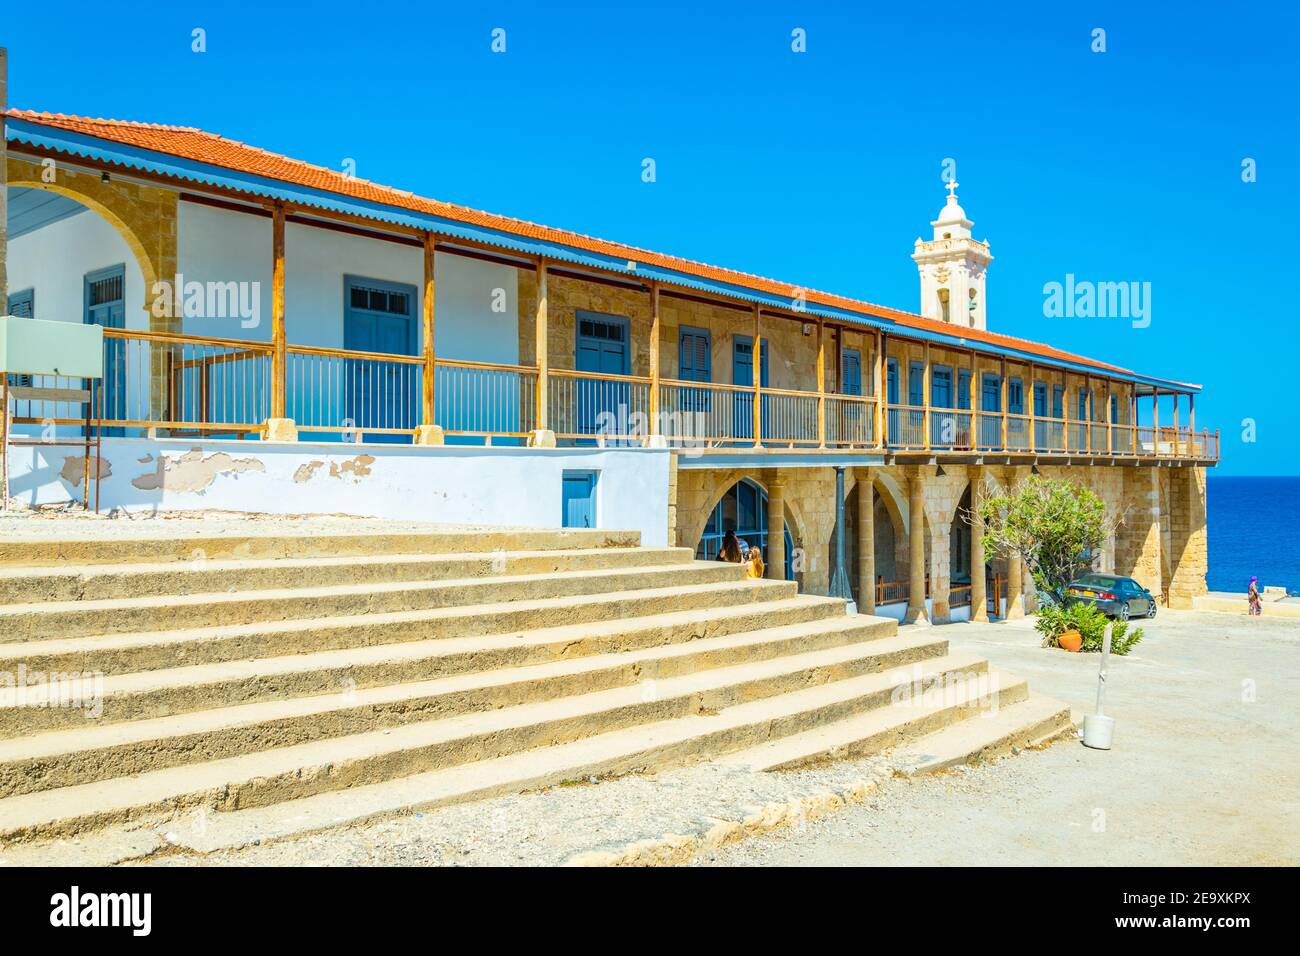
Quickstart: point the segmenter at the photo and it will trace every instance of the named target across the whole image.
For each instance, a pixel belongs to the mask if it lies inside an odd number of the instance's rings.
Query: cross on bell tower
[[[960,184],[955,179],[946,183],[948,198],[937,219],[931,222],[934,234],[931,240],[916,239],[913,257],[920,273],[921,295],[921,315],[963,327],[985,329],[987,315],[985,280],[987,266],[993,259],[987,241],[974,240],[971,231],[973,224],[959,203],[956,192]]]

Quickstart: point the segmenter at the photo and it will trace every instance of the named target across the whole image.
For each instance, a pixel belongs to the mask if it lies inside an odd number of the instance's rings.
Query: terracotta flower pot
[[[1082,643],[1082,635],[1076,630],[1071,629],[1064,632],[1058,637],[1058,644],[1061,648],[1071,652],[1080,652]]]

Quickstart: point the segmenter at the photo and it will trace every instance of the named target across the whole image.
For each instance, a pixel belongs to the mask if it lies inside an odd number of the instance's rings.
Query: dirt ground
[[[1146,626],[1146,638],[1127,658],[1112,658],[1107,687],[1107,712],[1117,720],[1113,750],[1093,751],[1072,740],[985,766],[931,777],[888,780],[869,801],[816,821],[727,848],[701,863],[716,865],[1296,865],[1300,857],[1300,622],[1250,620],[1232,615],[1166,611]],[[955,650],[979,653],[996,665],[1028,678],[1031,688],[1070,703],[1078,715],[1091,711],[1096,695],[1098,657],[1042,649],[1029,620],[1001,625],[956,624],[943,629]]]

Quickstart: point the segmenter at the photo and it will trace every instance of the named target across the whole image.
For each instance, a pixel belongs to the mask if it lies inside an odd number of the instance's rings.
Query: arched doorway
[[[723,494],[708,516],[696,550],[697,559],[712,560],[717,558],[725,533],[731,531],[751,546],[759,547],[766,563],[768,559],[767,537],[768,500],[766,491],[755,481],[745,478],[737,482]],[[785,559],[784,580],[793,580],[792,556],[794,551],[793,540],[787,523],[783,522],[785,542]]]

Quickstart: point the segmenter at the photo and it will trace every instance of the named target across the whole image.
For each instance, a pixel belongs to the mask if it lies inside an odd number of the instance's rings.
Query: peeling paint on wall
[[[209,487],[218,476],[253,471],[265,472],[265,467],[261,461],[253,457],[236,459],[224,452],[213,453],[205,458],[201,448],[196,448],[178,457],[159,456],[155,469],[132,480],[133,486],[142,490],[161,490],[199,493]]]
[[[342,462],[333,462],[330,466],[330,476],[341,480],[351,476],[355,482],[362,478],[371,475],[370,465],[374,463],[375,457],[370,455],[362,454]]]
[[[85,470],[85,456],[69,456],[64,458],[60,474],[60,478],[74,487],[80,487]],[[98,480],[103,480],[112,475],[111,461],[91,455],[91,471],[98,469],[97,474]]]
[[[299,466],[295,471],[293,475],[294,482],[299,483],[304,483],[310,480],[315,474],[317,470],[324,466],[324,462],[320,460],[313,460]]]

